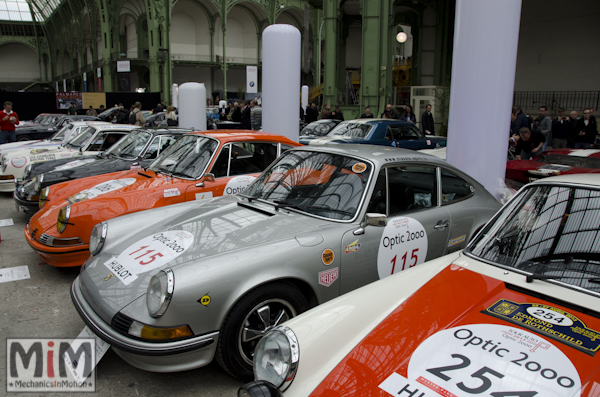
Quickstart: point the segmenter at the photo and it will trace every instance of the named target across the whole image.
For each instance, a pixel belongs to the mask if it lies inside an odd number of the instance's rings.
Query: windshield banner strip
[[[594,356],[600,347],[600,332],[590,329],[577,317],[566,311],[547,305],[534,303],[517,303],[505,299],[501,299],[481,313],[496,317],[543,335],[588,354]],[[531,349],[544,348],[543,342],[537,344],[524,341],[526,343],[532,344]]]

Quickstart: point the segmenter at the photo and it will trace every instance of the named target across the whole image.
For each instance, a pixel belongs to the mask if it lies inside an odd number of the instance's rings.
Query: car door
[[[451,219],[447,210],[440,204],[438,167],[411,163],[384,167],[380,171],[368,204],[367,213],[387,214],[387,226],[368,225],[360,229],[361,233],[357,234],[357,229],[349,230],[342,238],[342,273],[341,292],[345,293],[366,284],[413,267],[426,261],[444,255],[448,238]]]
[[[465,248],[468,242],[479,225],[475,224],[476,219],[472,214],[472,205],[469,199],[474,196],[474,187],[465,179],[453,172],[442,167],[441,170],[441,199],[442,205],[449,213],[451,221],[449,231],[449,238],[446,247],[447,253],[454,252]]]
[[[189,187],[186,192],[186,200],[202,200],[224,195],[230,195],[242,192],[272,161],[276,159],[280,150],[278,143],[242,142],[236,142],[224,145],[219,153],[214,160],[209,172],[213,174],[215,178],[214,182],[206,181],[201,181]]]

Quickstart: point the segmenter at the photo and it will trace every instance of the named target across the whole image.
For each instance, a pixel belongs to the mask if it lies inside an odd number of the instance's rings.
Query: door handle
[[[445,221],[439,221],[435,226],[434,224],[434,229],[442,230],[450,225],[448,220]]]

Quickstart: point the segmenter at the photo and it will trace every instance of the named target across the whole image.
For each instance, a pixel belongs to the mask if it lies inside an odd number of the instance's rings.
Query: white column
[[[179,87],[178,84],[173,84],[172,87],[172,105],[176,108],[178,108],[178,91]]]
[[[303,110],[306,111],[307,106],[308,104],[309,88],[307,85],[303,85],[301,88],[301,105]]]
[[[448,134],[447,161],[473,177],[485,186],[488,191],[499,198],[499,192],[505,176],[507,153],[514,86],[522,0],[457,0],[455,24]]]
[[[186,128],[190,128],[196,130],[206,130],[207,126],[206,115],[206,90],[204,84],[192,82],[180,84],[178,91],[179,107],[179,112],[178,116],[179,120],[179,127]]]
[[[262,131],[284,135],[290,139],[297,142],[299,137],[299,121],[298,94],[300,90],[301,44],[301,35],[298,29],[294,26],[282,24],[269,25],[263,32],[262,41],[262,89]]]

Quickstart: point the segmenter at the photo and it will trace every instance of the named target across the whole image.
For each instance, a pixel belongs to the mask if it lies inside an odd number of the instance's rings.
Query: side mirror
[[[196,187],[204,187],[205,185],[204,181],[205,182],[214,182],[215,180],[215,175],[212,173],[207,173],[203,175],[200,182],[195,184]]]
[[[387,217],[385,214],[373,213],[367,213],[363,222],[362,227],[364,227],[368,225],[373,226],[383,227],[387,225],[387,221],[388,221]]]

